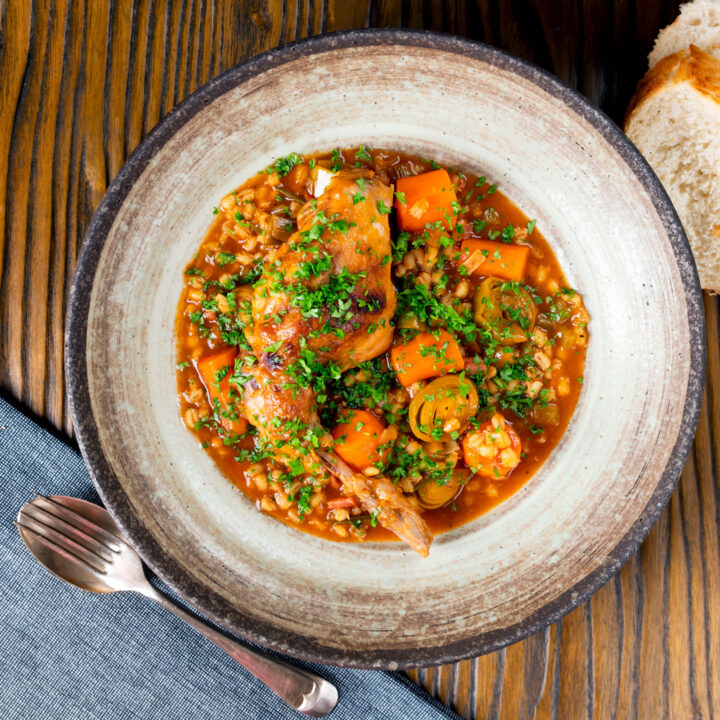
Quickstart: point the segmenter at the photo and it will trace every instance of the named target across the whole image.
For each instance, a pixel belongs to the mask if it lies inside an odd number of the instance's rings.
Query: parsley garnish
[[[410,234],[406,231],[401,231],[395,239],[391,240],[392,244],[392,257],[394,262],[400,262],[404,256],[408,252],[409,246]]]
[[[215,256],[215,260],[217,264],[224,268],[228,264],[237,260],[235,254],[222,251]]]
[[[273,165],[269,166],[265,171],[269,173],[276,172],[281,176],[285,176],[297,165],[303,163],[303,158],[300,154],[293,152],[287,156],[276,160]]]
[[[360,146],[360,148],[356,151],[355,156],[356,160],[361,160],[367,162],[372,162],[372,157],[369,153],[370,148],[364,146]]]
[[[342,166],[339,149],[335,148],[331,154],[331,158],[332,162],[331,169],[332,172],[336,172],[340,170]]]

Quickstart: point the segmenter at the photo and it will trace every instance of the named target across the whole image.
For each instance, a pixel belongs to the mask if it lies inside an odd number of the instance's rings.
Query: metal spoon
[[[140,558],[125,540],[109,513],[97,505],[72,497],[39,495],[20,509],[16,523],[24,543],[33,556],[48,570],[63,580],[79,588],[94,592],[135,591],[153,600],[187,623],[226,652],[293,708],[310,717],[325,717],[337,704],[338,692],[334,685],[313,674],[250,650],[187,612],[153,587],[146,578]]]

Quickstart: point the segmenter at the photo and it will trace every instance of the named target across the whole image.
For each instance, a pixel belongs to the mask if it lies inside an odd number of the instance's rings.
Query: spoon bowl
[[[139,556],[125,541],[109,513],[98,505],[76,498],[38,495],[34,500],[25,504],[19,512],[16,524],[25,545],[38,562],[59,578],[81,589],[93,592],[109,593],[121,590],[132,590],[147,582]],[[101,570],[99,561],[97,567],[78,562],[72,551],[81,552],[82,541],[77,532],[93,531],[89,524],[93,524],[98,540],[94,550],[88,550],[107,563],[107,570]],[[56,537],[59,532],[66,533],[68,548],[58,544],[63,539]],[[55,530],[51,524],[59,519],[63,522],[62,530]],[[86,556],[89,563],[93,561],[93,556]],[[77,547],[69,546],[70,541],[76,543]]]

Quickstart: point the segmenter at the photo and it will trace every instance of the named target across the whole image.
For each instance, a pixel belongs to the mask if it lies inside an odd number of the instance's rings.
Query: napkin
[[[225,653],[162,608],[134,593],[96,594],[73,588],[50,574],[27,552],[13,523],[21,505],[36,493],[69,495],[100,503],[81,457],[66,439],[50,428],[42,427],[0,396],[0,679],[0,714],[4,720],[25,719],[34,720],[153,720],[251,720],[281,720],[304,717],[289,707]],[[459,716],[423,691],[402,674],[328,667],[292,661],[333,682],[339,690],[339,703],[329,717],[333,720],[430,720],[451,718],[459,720]],[[174,595],[158,578],[150,580],[167,595]]]

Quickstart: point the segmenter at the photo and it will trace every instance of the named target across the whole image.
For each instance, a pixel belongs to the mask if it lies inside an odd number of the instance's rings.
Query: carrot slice
[[[329,509],[347,509],[359,507],[354,498],[346,497],[342,497],[327,502],[326,505]]]
[[[514,281],[521,281],[524,275],[530,248],[526,246],[471,239],[462,242],[460,263],[471,274],[497,277]]]
[[[425,379],[459,371],[464,368],[464,360],[459,345],[453,337],[446,331],[442,330],[437,333],[422,333],[406,344],[394,346],[391,350],[391,359],[393,367],[400,382],[403,386],[408,387],[419,380]]]
[[[397,179],[396,187],[397,193],[395,205],[399,229],[414,232],[423,230],[427,224],[445,220],[454,216],[453,203],[457,202],[456,193],[452,186],[449,175],[445,169],[440,169],[414,176]]]
[[[237,348],[231,347],[195,361],[195,368],[206,390],[211,406],[217,411],[219,407],[218,420],[223,427],[230,432],[242,434],[247,430],[247,419],[238,416],[235,408],[237,397],[237,391],[231,388],[229,381],[233,371],[235,359],[238,353]],[[224,376],[218,381],[218,375],[224,372]]]
[[[336,443],[333,450],[352,468],[360,470],[380,462],[386,451],[379,451],[378,447],[381,443],[381,436],[385,428],[385,424],[372,413],[364,410],[357,409],[344,411],[341,416],[339,424],[331,431]]]

